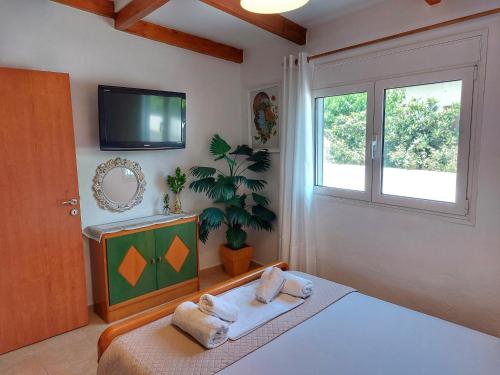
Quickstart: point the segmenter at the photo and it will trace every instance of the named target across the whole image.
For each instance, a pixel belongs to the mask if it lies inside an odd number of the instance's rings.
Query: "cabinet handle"
[[[156,260],[158,262],[156,263],[161,263],[162,259],[161,255],[160,257],[159,255]]]
[[[151,264],[155,264],[156,262],[155,258],[152,258],[151,260]]]

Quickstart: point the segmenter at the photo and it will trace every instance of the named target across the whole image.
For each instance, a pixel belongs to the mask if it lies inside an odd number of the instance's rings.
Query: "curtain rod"
[[[490,10],[477,13],[446,21],[411,30],[404,32],[380,38],[357,44],[322,53],[309,56],[308,61],[354,49],[367,46],[416,34],[456,24],[483,17],[500,13],[500,8],[495,8]]]

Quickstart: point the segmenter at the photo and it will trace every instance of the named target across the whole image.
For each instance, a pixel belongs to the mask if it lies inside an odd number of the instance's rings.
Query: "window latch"
[[[376,159],[377,152],[378,148],[378,136],[374,136],[374,137],[371,143],[371,156],[372,160]]]

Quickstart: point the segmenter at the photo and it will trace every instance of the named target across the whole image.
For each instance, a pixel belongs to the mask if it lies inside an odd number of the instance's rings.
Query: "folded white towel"
[[[276,267],[272,267],[265,270],[262,275],[260,280],[260,284],[256,290],[256,299],[263,303],[270,303],[281,291],[285,282],[284,274],[282,270]]]
[[[219,346],[228,340],[229,325],[216,317],[204,313],[199,309],[197,305],[191,302],[184,302],[177,307],[172,317],[172,323],[196,339],[200,344],[209,349]]]
[[[220,319],[231,323],[237,321],[239,309],[235,304],[228,301],[223,300],[218,297],[213,296],[209,294],[205,294],[200,297],[199,304],[199,309],[203,312],[210,315],[214,316]]]
[[[312,281],[295,275],[289,272],[285,272],[285,282],[283,288],[280,292],[287,294],[297,297],[302,298],[306,298],[310,296],[313,292],[313,285]]]

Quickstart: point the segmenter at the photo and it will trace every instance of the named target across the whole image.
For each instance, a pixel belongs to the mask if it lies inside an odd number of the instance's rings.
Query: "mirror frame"
[[[101,164],[97,167],[95,176],[93,180],[93,186],[94,196],[96,199],[98,204],[101,208],[116,212],[122,212],[130,209],[142,202],[146,186],[145,176],[144,175],[139,164],[133,161],[127,159],[123,159],[118,157],[118,158],[108,160],[107,162]],[[138,186],[136,193],[127,203],[115,202],[109,199],[104,192],[103,187],[103,182],[107,173],[114,168],[126,168],[132,171],[136,177]]]

